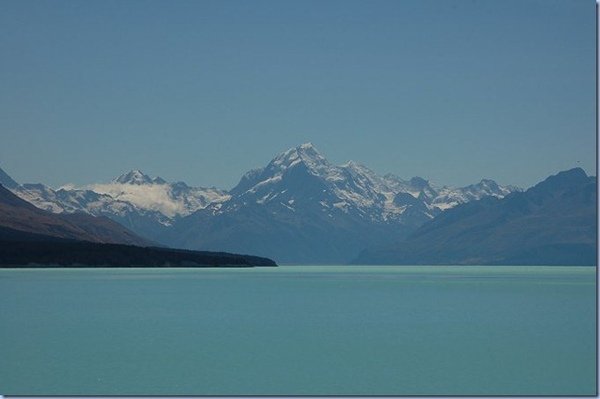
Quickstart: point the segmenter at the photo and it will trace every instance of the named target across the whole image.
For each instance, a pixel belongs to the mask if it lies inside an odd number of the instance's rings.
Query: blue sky
[[[170,180],[182,180],[194,185],[233,187],[246,170],[263,165],[279,152],[309,140],[335,164],[355,159],[379,173],[393,173],[406,178],[418,175],[442,184],[461,185],[489,178],[526,187],[555,172],[577,166],[595,175],[595,1],[534,1],[407,1],[307,1],[22,1],[0,1],[0,135],[0,167],[21,182],[43,182],[54,186],[106,181],[133,167]]]

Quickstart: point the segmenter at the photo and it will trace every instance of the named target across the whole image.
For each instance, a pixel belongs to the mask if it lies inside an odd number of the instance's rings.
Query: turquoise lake
[[[275,268],[231,269],[0,269],[0,394],[9,395],[397,395],[596,395],[596,268],[590,267],[451,267],[291,266]]]

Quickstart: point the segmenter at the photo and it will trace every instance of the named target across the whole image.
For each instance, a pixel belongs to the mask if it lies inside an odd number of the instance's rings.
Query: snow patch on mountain
[[[15,187],[11,191],[24,200],[29,202],[41,209],[55,213],[61,213],[65,211],[64,207],[60,205],[60,200],[58,199],[54,190],[42,184],[25,184]]]
[[[147,185],[110,183],[108,184],[97,184],[89,186],[89,189],[98,193],[105,194],[117,200],[128,202],[139,208],[157,211],[171,218],[188,212],[182,200],[175,199],[171,196],[169,187],[164,185]]]
[[[115,178],[112,183],[91,185],[86,188],[98,193],[108,195],[116,200],[128,202],[141,209],[159,212],[170,218],[186,216],[211,204],[226,201],[230,197],[225,191],[214,188],[191,187],[182,182],[170,183],[159,177],[152,178],[138,170],[134,170]]]
[[[110,183],[78,187],[72,184],[67,184],[56,190],[42,184],[26,184],[16,187],[12,190],[16,195],[42,209],[55,213],[69,213],[82,212],[98,216],[103,215],[117,219],[121,222],[131,219],[146,219],[150,222],[155,222],[165,226],[170,226],[174,218],[186,216],[211,204],[218,204],[228,199],[229,195],[225,191],[214,188],[191,187],[182,182],[170,183],[159,177],[152,178],[138,170],[133,170],[116,178]]]

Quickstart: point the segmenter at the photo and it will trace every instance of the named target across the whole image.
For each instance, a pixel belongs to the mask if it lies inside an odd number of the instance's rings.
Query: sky
[[[501,183],[528,187],[556,172],[578,166],[595,175],[595,2],[591,0],[536,1],[530,0],[414,0],[410,0],[144,1],[2,1],[0,8],[0,167],[19,182],[42,182],[54,187],[107,181],[131,169],[198,186],[233,187],[247,170],[262,166],[283,150],[310,141],[335,165],[354,159],[381,174],[392,173],[404,178],[420,176],[439,184],[466,185],[489,177]]]

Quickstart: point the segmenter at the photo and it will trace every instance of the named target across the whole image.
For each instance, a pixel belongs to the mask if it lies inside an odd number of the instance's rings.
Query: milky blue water
[[[254,394],[285,395],[312,394],[409,395],[422,394],[571,395],[596,393],[596,332],[595,267],[437,267],[297,266],[259,269],[55,269],[0,270],[0,390],[1,394],[109,395]]]

